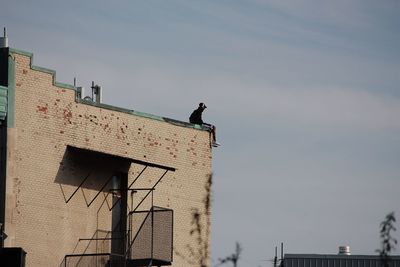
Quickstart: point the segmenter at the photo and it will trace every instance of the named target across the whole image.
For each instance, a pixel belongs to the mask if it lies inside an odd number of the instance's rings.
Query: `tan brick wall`
[[[52,74],[31,69],[31,58],[25,55],[14,54],[16,63],[15,78],[15,127],[8,130],[7,184],[6,205],[6,231],[9,237],[6,241],[6,246],[21,246],[27,251],[27,266],[59,266],[65,254],[76,252],[81,253],[85,246],[82,242],[76,247],[79,238],[91,238],[97,229],[110,230],[111,213],[105,205],[103,192],[88,209],[86,203],[97,193],[97,189],[107,175],[105,166],[90,165],[97,173],[85,184],[94,184],[81,189],[67,204],[65,200],[75,189],[77,181],[84,178],[85,170],[78,171],[69,166],[64,166],[67,145],[79,147],[176,168],[176,172],[169,172],[155,190],[155,205],[174,209],[174,259],[173,266],[196,266],[183,258],[191,259],[188,245],[194,248],[195,252],[200,251],[195,235],[191,235],[193,209],[198,209],[204,213],[205,184],[211,171],[211,159],[210,136],[208,132],[126,113],[75,102],[75,91],[54,86]],[[138,180],[136,187],[151,187],[162,174],[162,170],[151,168]],[[133,163],[129,168],[129,184],[144,167]],[[64,177],[75,174],[75,184],[60,183],[59,177]],[[203,240],[209,243],[210,236],[203,230]],[[203,216],[202,225],[205,230],[209,218]],[[138,192],[133,201],[136,203],[142,193]]]

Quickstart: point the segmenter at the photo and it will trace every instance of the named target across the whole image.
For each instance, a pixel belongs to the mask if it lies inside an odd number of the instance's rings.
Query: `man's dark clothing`
[[[203,113],[204,109],[200,107],[198,108],[191,113],[193,114],[191,114],[189,119],[190,123],[197,124],[201,124],[199,125],[203,124],[202,115],[202,111]]]
[[[204,103],[200,103],[198,108],[192,112],[192,113],[189,118],[190,123],[201,125],[202,125],[203,128],[208,130],[212,136],[213,140],[211,145],[214,147],[218,147],[220,144],[216,142],[216,127],[213,125],[206,123],[204,123],[202,119],[202,115],[203,111],[207,108],[205,104]]]

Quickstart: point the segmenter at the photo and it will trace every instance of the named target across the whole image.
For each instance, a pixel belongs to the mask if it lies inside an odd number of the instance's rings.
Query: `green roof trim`
[[[150,119],[166,122],[174,125],[202,130],[209,131],[206,127],[199,125],[177,120],[159,116],[143,112],[132,110],[127,109],[106,104],[102,103],[93,102],[93,101],[76,98],[76,102],[79,103],[93,106],[106,109],[129,114]],[[53,85],[57,87],[74,90],[76,95],[77,90],[75,86],[69,84],[61,83],[56,81],[56,71],[51,69],[46,68],[33,65],[33,53],[13,48],[9,48],[10,53],[12,53],[30,57],[30,66],[32,70],[34,70],[46,73],[51,74],[53,79]],[[12,109],[14,109],[14,104],[15,72],[15,63],[13,60],[9,60],[9,89],[12,80]],[[9,126],[14,124],[14,114],[11,119],[9,115],[8,118],[12,120],[12,124],[9,120]],[[10,62],[12,62],[12,74],[10,68]],[[10,104],[9,106],[9,112],[10,110]],[[10,98],[10,96],[7,97]]]
[[[26,56],[32,58],[33,58],[33,53],[17,49],[13,48],[10,47],[9,49],[9,53],[14,53]]]
[[[132,110],[131,114],[132,114],[143,117],[155,120],[164,121],[163,117],[147,113],[143,112],[137,111]]]
[[[75,86],[69,84],[57,82],[56,79],[56,71],[51,69],[33,65],[33,53],[20,50],[12,48],[9,49],[10,53],[19,54],[25,56],[30,57],[30,66],[32,70],[34,70],[50,74],[52,75],[53,83],[53,85],[59,87],[67,89],[76,90],[75,87]]]

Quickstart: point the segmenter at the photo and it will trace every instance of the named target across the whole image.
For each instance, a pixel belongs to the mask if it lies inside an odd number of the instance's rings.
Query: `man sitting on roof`
[[[213,139],[212,147],[217,147],[220,145],[217,141],[216,143],[216,128],[214,125],[206,123],[204,123],[202,119],[202,115],[203,111],[207,108],[205,104],[204,103],[200,103],[198,108],[192,112],[189,119],[190,123],[197,124],[204,126],[209,129],[209,131],[212,133]]]

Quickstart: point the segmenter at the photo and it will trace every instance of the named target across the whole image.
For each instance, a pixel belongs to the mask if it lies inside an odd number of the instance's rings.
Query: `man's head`
[[[202,109],[203,110],[207,108],[205,104],[204,103],[200,103],[199,105],[199,109]]]

